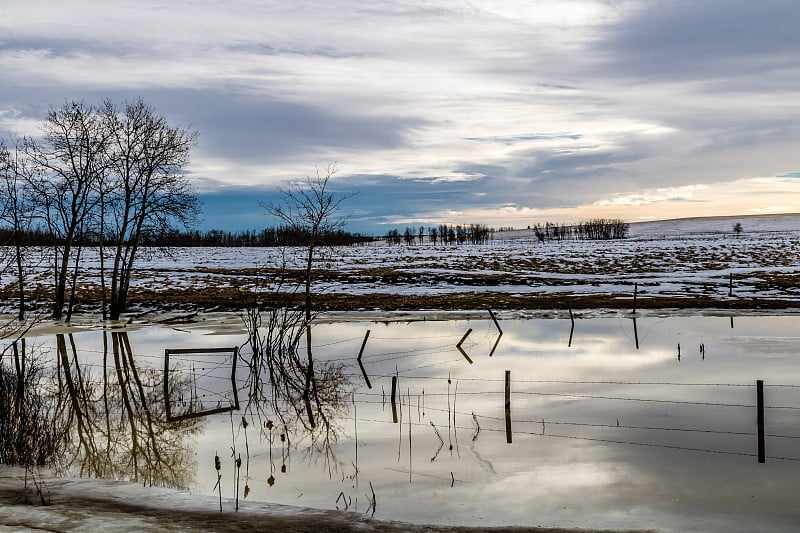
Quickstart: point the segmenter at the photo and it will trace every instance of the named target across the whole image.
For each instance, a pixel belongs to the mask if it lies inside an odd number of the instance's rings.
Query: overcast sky
[[[571,222],[591,216],[614,216],[631,221],[689,216],[800,211],[800,3],[796,0],[703,0],[382,1],[106,1],[0,0],[0,136],[35,134],[48,108],[72,99],[94,103],[107,96],[119,102],[141,97],[175,125],[192,126],[200,132],[189,169],[204,202],[204,227],[253,228],[268,225],[257,200],[271,201],[276,188],[337,162],[336,188],[358,194],[344,204],[353,229],[377,233],[407,225],[483,222],[490,225],[522,227],[541,221]]]

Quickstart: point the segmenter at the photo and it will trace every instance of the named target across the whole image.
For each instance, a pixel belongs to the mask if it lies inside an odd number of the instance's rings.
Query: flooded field
[[[796,316],[640,316],[570,317],[527,319],[481,313],[435,321],[423,313],[409,313],[401,320],[378,318],[321,321],[312,327],[313,381],[270,341],[265,321],[261,338],[274,349],[274,357],[253,357],[253,344],[239,318],[169,324],[130,324],[104,330],[86,326],[63,332],[42,330],[25,340],[23,365],[39,374],[29,382],[39,390],[37,450],[46,453],[47,436],[62,431],[70,435],[61,448],[53,442],[58,475],[99,477],[188,490],[220,499],[223,512],[235,512],[236,501],[261,501],[356,512],[380,518],[421,523],[689,530],[784,531],[800,522],[796,498],[800,487],[800,347]],[[759,462],[757,380],[763,380],[764,462]],[[4,376],[16,376],[12,352],[3,359]],[[306,364],[306,338],[303,333],[297,355]]]

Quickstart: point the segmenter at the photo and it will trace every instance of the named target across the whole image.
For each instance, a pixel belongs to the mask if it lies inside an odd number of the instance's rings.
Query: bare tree
[[[18,320],[24,320],[26,311],[25,288],[25,275],[24,238],[26,230],[30,229],[32,206],[31,197],[27,193],[27,178],[30,178],[32,171],[19,147],[19,141],[16,142],[13,151],[9,150],[1,139],[0,142],[0,220],[10,226],[13,243],[13,261],[15,268],[18,287]]]
[[[406,227],[404,232],[404,236],[403,236],[405,244],[409,246],[414,243],[415,236],[414,235],[411,228],[407,227]]]
[[[119,110],[109,99],[103,102],[101,110],[108,141],[105,146],[109,169],[106,179],[99,184],[102,236],[108,230],[114,243],[114,256],[111,274],[110,319],[117,319],[126,308],[129,288],[135,259],[144,235],[162,235],[176,223],[187,227],[192,225],[199,211],[199,205],[196,195],[183,170],[189,160],[190,149],[196,143],[197,133],[190,129],[170,126],[165,117],[159,115],[139,98],[133,102],[127,102]]]
[[[106,170],[106,161],[107,132],[94,108],[83,102],[65,102],[60,108],[51,108],[43,125],[44,140],[40,142],[28,138],[24,141],[24,151],[40,172],[30,182],[31,187],[41,203],[40,213],[53,237],[53,256],[54,292],[52,317],[58,319],[63,316],[70,257],[78,263],[82,232],[85,228],[88,217],[98,203],[97,186]]]
[[[314,262],[326,236],[330,235],[344,228],[347,220],[341,213],[341,203],[354,194],[335,194],[331,189],[330,181],[337,171],[335,164],[329,164],[323,172],[317,169],[314,177],[309,177],[302,183],[296,183],[290,188],[281,190],[283,202],[279,204],[261,204],[267,213],[277,218],[301,236],[305,252],[303,281],[305,290],[305,304],[306,318],[310,323],[312,304],[312,288],[314,268]]]
[[[284,201],[280,204],[261,204],[267,213],[278,219],[301,236],[304,250],[304,268],[303,272],[305,325],[306,337],[307,367],[304,395],[311,426],[315,426],[310,405],[311,386],[315,383],[311,339],[312,303],[312,289],[315,260],[326,236],[333,234],[346,226],[346,218],[341,213],[341,203],[354,194],[335,194],[331,189],[331,180],[337,171],[335,164],[329,164],[323,172],[317,167],[315,177],[307,177],[304,183],[296,183],[290,188],[281,190]]]
[[[11,318],[0,321],[0,338],[10,340],[17,358],[17,342],[22,340],[24,353],[24,336],[40,320],[41,316],[26,317],[27,306],[25,292],[26,270],[29,266],[25,252],[24,240],[27,232],[30,228],[32,203],[27,187],[27,179],[32,171],[20,149],[20,141],[16,141],[13,151],[8,149],[3,141],[0,141],[0,220],[10,226],[12,246],[0,248],[0,273],[13,270],[17,282],[18,308],[16,319]],[[7,344],[0,353],[0,362],[9,348]],[[21,376],[18,365],[17,374]]]

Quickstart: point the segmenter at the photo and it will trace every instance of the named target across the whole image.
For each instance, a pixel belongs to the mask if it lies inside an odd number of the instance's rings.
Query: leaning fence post
[[[500,326],[498,321],[495,315],[491,309],[487,309],[498,331],[498,336],[489,353],[489,357],[492,357],[497,347],[504,332]]]
[[[512,443],[511,417],[510,412],[510,406],[511,402],[510,397],[510,370],[505,370],[505,422],[507,443]]]
[[[470,327],[457,344],[456,347],[465,359],[471,364],[473,364],[472,360],[462,347],[462,345],[470,334],[471,334],[472,330]]]
[[[756,384],[757,392],[757,430],[758,452],[758,463],[765,463],[764,413],[764,399],[763,380],[757,380]]]
[[[370,330],[367,330],[357,358],[358,363],[363,376],[369,389],[372,388],[371,384],[364,367],[362,363],[362,356],[368,339],[370,334]]]
[[[637,305],[638,287],[638,283],[635,283],[634,287],[633,308],[632,313],[634,314],[636,313]]]
[[[571,322],[570,337],[569,335],[568,347],[571,347],[571,345],[573,338],[575,323],[573,312],[570,305],[569,310],[569,314]]]
[[[501,336],[503,333],[503,331],[499,324],[499,323],[495,315],[491,309],[487,309],[490,316],[493,321],[495,326],[500,334]]]

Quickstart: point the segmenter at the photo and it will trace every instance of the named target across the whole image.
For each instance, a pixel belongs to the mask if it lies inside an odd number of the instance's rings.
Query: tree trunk
[[[307,370],[303,396],[311,428],[316,426],[310,401],[310,396],[311,386],[314,375],[312,349],[311,322],[311,281],[314,246],[312,243],[308,249],[305,280],[305,302],[306,334]]]
[[[118,289],[115,301],[112,305],[110,312],[110,316],[111,320],[119,320],[122,312],[126,310],[127,304],[127,294],[128,290],[127,287],[120,286]]]
[[[57,319],[57,320],[62,318],[64,303],[65,305],[66,281],[69,264],[69,256],[70,248],[69,244],[65,244],[60,264],[56,272],[56,277],[57,283],[54,298],[52,318]]]
[[[124,233],[117,236],[118,241],[116,246],[114,262],[111,278],[111,287],[110,320],[118,320],[120,315],[120,306],[119,302],[120,292],[120,279],[121,275],[120,271],[124,268],[124,261],[123,257],[124,249]]]
[[[24,364],[24,360],[21,361],[17,343],[16,340],[13,344],[14,361],[16,366],[17,382],[16,399],[14,405],[14,419],[19,419],[20,414],[24,400],[24,375],[25,371]],[[24,353],[24,346],[23,348],[23,355]]]
[[[313,260],[314,246],[313,244],[309,246],[307,256],[305,278],[305,311],[307,324],[311,322],[311,298],[312,266]]]
[[[22,256],[21,233],[17,231],[16,242],[16,261],[18,280],[19,285],[18,294],[19,307],[18,312],[18,320],[23,322],[25,314],[25,282]]]
[[[127,308],[127,296],[129,291],[130,275],[133,264],[135,253],[137,248],[133,246],[128,249],[123,254],[125,258],[123,266],[119,270],[118,276],[116,298],[111,311],[111,320],[118,320],[120,316]]]
[[[78,270],[80,262],[80,257],[82,248],[80,246],[77,250],[71,282],[70,296],[67,309],[67,313],[66,317],[65,322],[69,323],[71,319],[72,314],[74,307],[74,303],[76,291],[76,283],[78,274]]]
[[[104,244],[105,210],[105,205],[101,199],[99,243],[100,276],[101,294],[102,318],[103,322],[107,320],[107,296],[105,278]]]

